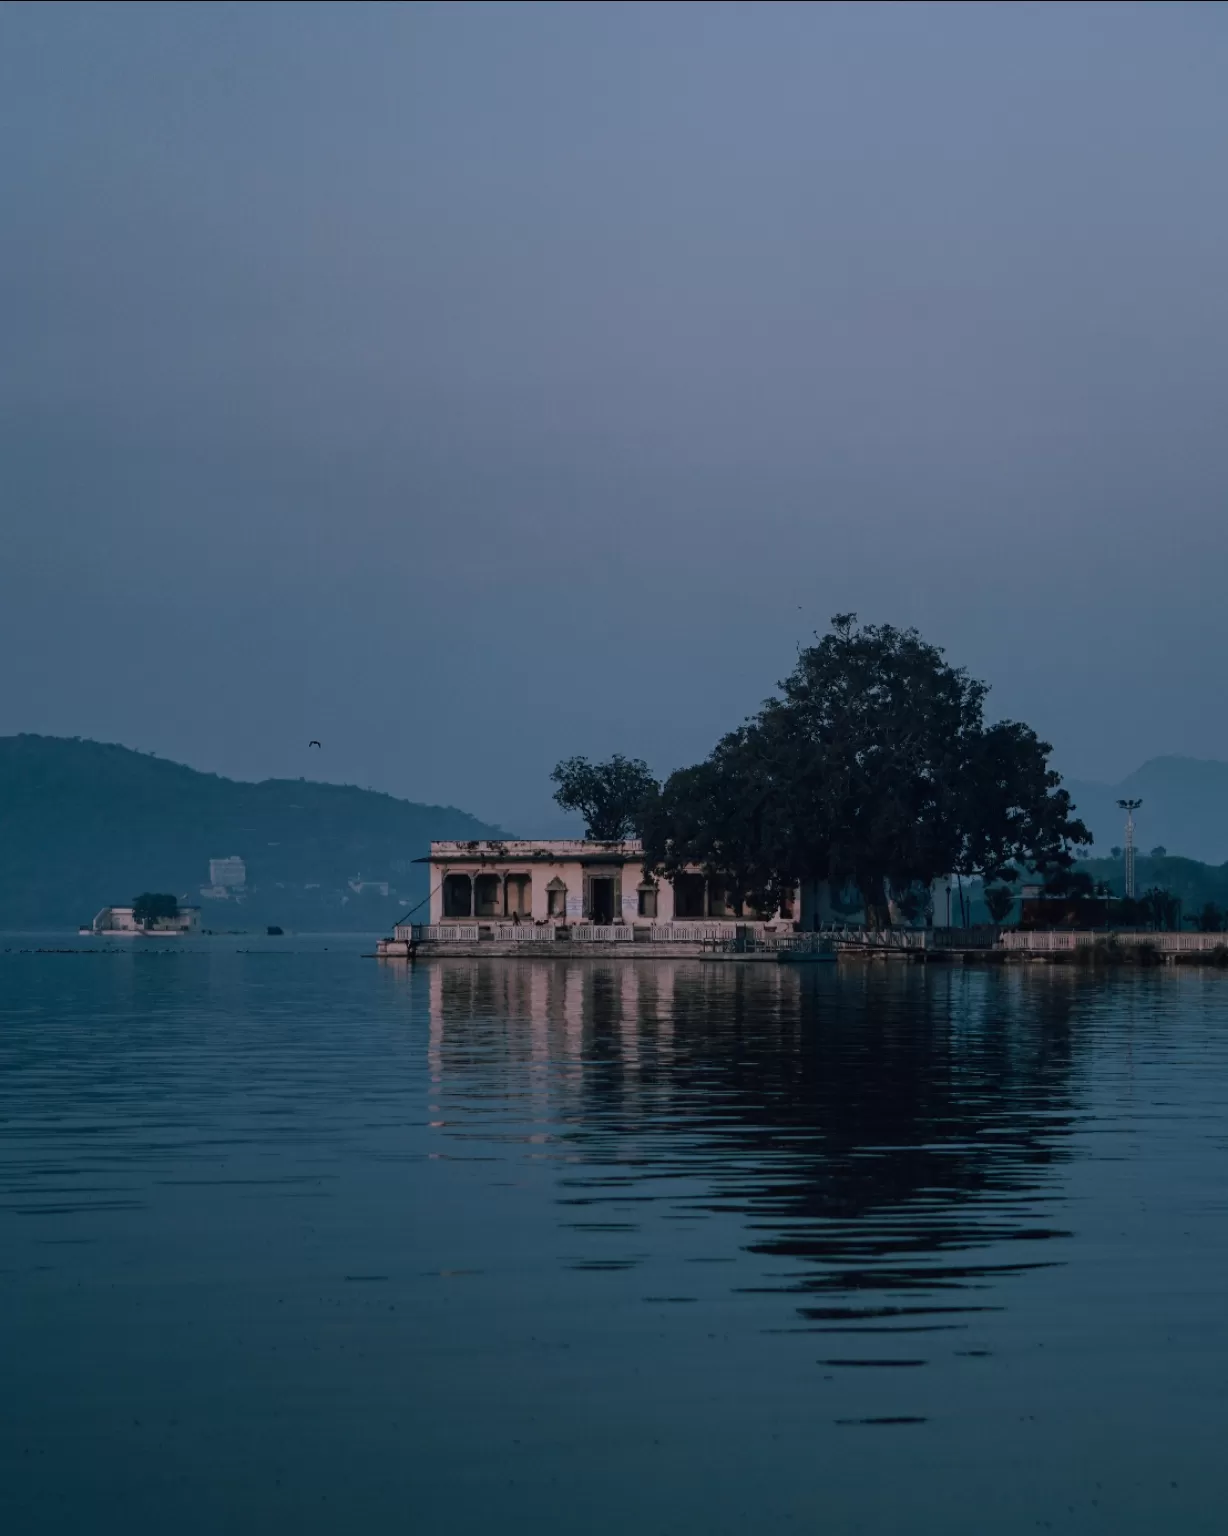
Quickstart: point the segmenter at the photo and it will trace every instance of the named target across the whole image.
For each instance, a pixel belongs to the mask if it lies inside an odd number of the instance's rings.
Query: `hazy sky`
[[[562,753],[627,751],[663,771],[700,756],[787,672],[798,641],[838,610],[917,626],[993,685],[994,712],[1025,717],[1052,740],[1068,775],[1115,778],[1162,751],[1228,758],[1228,10],[1220,6],[281,5],[5,5],[0,12],[0,496],[0,730],[90,735],[243,777],[308,773],[448,802],[526,831],[548,828],[550,767]]]

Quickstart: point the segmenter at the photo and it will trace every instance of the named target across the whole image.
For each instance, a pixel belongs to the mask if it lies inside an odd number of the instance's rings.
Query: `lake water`
[[[19,953],[35,941],[0,938],[0,1529],[25,1532],[598,1532],[1224,1532],[1228,1508],[1228,974],[1187,969],[1098,976],[1063,968],[747,967],[681,962],[438,962],[412,970],[368,959],[347,939],[80,944],[78,954]]]

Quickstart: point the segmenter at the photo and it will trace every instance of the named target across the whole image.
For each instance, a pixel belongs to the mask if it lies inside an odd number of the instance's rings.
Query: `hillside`
[[[1139,856],[1136,861],[1136,891],[1142,893],[1153,887],[1165,889],[1181,901],[1184,917],[1194,919],[1206,904],[1211,903],[1228,912],[1228,864],[1216,866],[1185,858],[1169,856],[1158,858]],[[1097,859],[1079,863],[1077,867],[1090,875],[1096,883],[1104,882],[1113,895],[1124,895],[1124,865],[1122,860]]]
[[[411,803],[371,791],[304,780],[234,781],[117,746],[75,739],[20,735],[0,739],[0,930],[69,927],[90,919],[103,904],[128,902],[142,889],[166,890],[202,908],[203,926],[219,929],[249,928],[271,923],[302,930],[382,929],[428,892],[424,867],[411,862],[426,852],[430,839],[496,836],[499,831],[456,809]],[[242,901],[204,898],[199,889],[209,884],[209,859],[233,854],[245,859],[249,890]],[[389,895],[351,887],[361,882],[389,882]]]
[[[1079,814],[1094,834],[1096,855],[1101,856],[1124,839],[1124,813],[1115,806],[1120,798],[1141,798],[1144,804],[1136,814],[1138,848],[1147,851],[1159,844],[1171,854],[1216,864],[1228,861],[1228,763],[1175,756],[1153,758],[1116,785],[1068,779],[1067,784]]]

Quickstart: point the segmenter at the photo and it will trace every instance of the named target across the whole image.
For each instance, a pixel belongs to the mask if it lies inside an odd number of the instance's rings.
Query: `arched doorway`
[[[470,877],[466,874],[447,874],[443,881],[443,917],[448,918],[469,918],[472,914],[472,890]]]
[[[492,874],[480,874],[474,878],[474,915],[478,917],[497,917],[501,915],[501,881],[499,876]]]
[[[532,885],[531,876],[527,874],[508,874],[505,879],[505,912],[508,917],[530,918],[532,914]]]

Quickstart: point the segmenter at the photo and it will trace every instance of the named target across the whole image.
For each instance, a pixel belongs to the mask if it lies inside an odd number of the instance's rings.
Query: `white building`
[[[209,859],[210,884],[215,887],[224,887],[230,889],[243,889],[246,884],[246,868],[244,860],[240,856],[233,855],[222,858]]]
[[[697,929],[718,925],[732,933],[735,926],[771,934],[800,929],[808,932],[849,922],[848,912],[834,904],[826,881],[803,882],[776,913],[762,913],[739,907],[722,882],[711,879],[696,867],[667,881],[644,878],[643,852],[640,840],[606,843],[577,840],[433,841],[429,857],[420,861],[431,866],[429,927],[478,924],[620,927],[657,930],[653,936],[664,939],[668,927],[699,937]],[[914,920],[923,925],[949,926],[954,918],[950,878],[934,881],[924,912]],[[905,921],[899,912],[892,911],[897,924]]]
[[[506,925],[593,925],[600,928],[659,929],[666,925],[753,924],[774,932],[794,928],[795,901],[776,914],[738,912],[723,883],[710,879],[697,869],[666,880],[646,879],[642,870],[643,852],[639,839],[602,843],[577,840],[433,842],[426,862],[431,868],[430,925],[435,927],[491,921]]]
[[[133,906],[108,906],[101,909],[95,917],[89,931],[97,935],[145,935],[168,936],[196,933],[200,927],[200,908],[192,906],[180,908],[177,918],[159,918],[147,929],[136,924]]]

